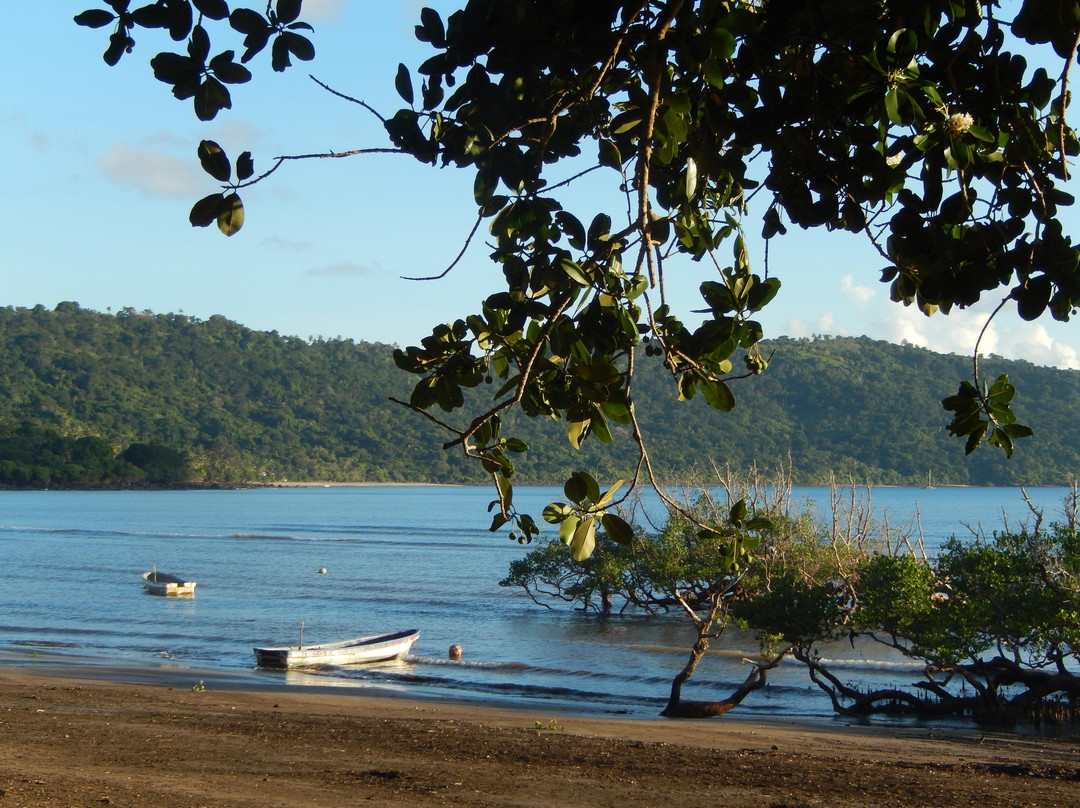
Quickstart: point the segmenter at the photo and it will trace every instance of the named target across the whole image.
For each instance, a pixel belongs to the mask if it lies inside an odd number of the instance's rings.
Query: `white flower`
[[[968,131],[974,123],[974,119],[969,113],[956,113],[950,115],[946,124],[946,128],[951,135],[958,136]]]

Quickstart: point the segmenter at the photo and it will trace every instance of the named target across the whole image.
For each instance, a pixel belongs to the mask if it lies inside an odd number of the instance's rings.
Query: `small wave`
[[[333,669],[333,675],[349,678],[408,685],[417,687],[459,691],[474,694],[484,694],[523,700],[557,701],[576,704],[632,706],[637,707],[662,705],[666,702],[664,698],[565,687],[540,684],[534,681],[524,682],[484,681],[421,674],[413,671],[401,672],[389,669],[379,669],[365,668],[362,672],[342,669]]]
[[[335,535],[319,536],[288,534],[258,533],[230,533],[226,538],[235,539],[265,541],[278,541],[332,543],[336,542],[345,543],[354,543],[359,541],[358,537]]]
[[[600,680],[635,685],[670,685],[670,677],[662,675],[647,675],[627,673],[616,668],[593,670],[575,670],[514,661],[495,662],[460,660],[453,660],[415,655],[408,655],[404,660],[420,665],[440,666],[465,670],[469,669],[485,671],[506,672],[514,672],[523,677],[528,676],[558,678],[566,680]]]
[[[925,669],[925,665],[912,660],[835,659],[831,659],[823,656],[820,661],[830,669],[835,670],[875,671],[890,672],[895,671],[899,672],[910,671],[920,672]]]
[[[77,648],[81,647],[79,644],[59,641],[33,640],[14,640],[11,645],[22,647],[60,648]]]
[[[470,668],[482,670],[496,670],[509,671],[513,670],[530,671],[540,670],[534,666],[520,662],[493,662],[462,660],[453,660],[449,659],[410,654],[403,658],[406,662],[435,666],[443,666],[466,669]]]
[[[289,535],[261,534],[249,533],[232,533],[226,537],[233,539],[269,540],[292,541],[297,539],[297,537]]]

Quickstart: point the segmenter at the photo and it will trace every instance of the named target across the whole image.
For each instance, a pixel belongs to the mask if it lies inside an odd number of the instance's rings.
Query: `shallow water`
[[[318,671],[318,682],[390,686],[416,692],[598,707],[617,713],[655,715],[663,706],[671,678],[684,664],[693,632],[680,618],[606,617],[540,608],[520,592],[497,586],[511,562],[529,549],[488,532],[490,489],[477,487],[349,486],[216,491],[0,492],[0,554],[6,574],[0,593],[0,648],[49,650],[138,662],[165,659],[194,666],[237,670],[254,668],[252,645],[296,644],[302,626],[307,643],[415,627],[423,632],[411,655],[400,661]],[[968,526],[1000,527],[1003,509],[1013,525],[1028,515],[1019,489],[883,488],[873,490],[873,504],[897,525],[919,512],[925,541],[932,549],[950,535],[969,536]],[[771,673],[769,685],[745,701],[739,712],[750,715],[832,716],[831,706],[796,664]],[[742,659],[757,650],[752,637],[734,633],[699,668],[683,694],[688,699],[715,698],[737,685],[748,673]],[[902,681],[915,667],[873,645],[840,645],[828,651],[835,671],[850,671],[853,681]],[[195,598],[157,598],[142,591],[140,573],[154,568],[199,582]],[[518,507],[536,514],[561,491],[549,488],[525,488],[514,493]],[[1067,490],[1038,488],[1029,493],[1052,520]],[[827,489],[800,488],[794,498],[828,502]],[[308,682],[312,676],[259,672],[261,676]],[[446,653],[453,643],[464,647],[464,659],[450,662]]]

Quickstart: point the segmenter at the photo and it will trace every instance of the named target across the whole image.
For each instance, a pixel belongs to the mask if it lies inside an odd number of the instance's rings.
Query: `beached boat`
[[[193,596],[197,584],[193,581],[186,581],[181,578],[152,570],[142,574],[144,581],[144,588],[151,594],[167,596]]]
[[[342,665],[390,660],[407,654],[420,634],[419,630],[412,629],[393,633],[354,638],[338,642],[306,645],[274,647],[257,647],[253,648],[257,667],[274,668],[293,668],[326,665]]]

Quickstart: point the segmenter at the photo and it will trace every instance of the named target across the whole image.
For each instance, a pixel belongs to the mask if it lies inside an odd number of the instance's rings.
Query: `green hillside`
[[[50,463],[67,464],[72,482],[84,467],[71,454],[108,445],[121,460],[138,461],[131,444],[164,447],[185,454],[193,478],[227,482],[288,480],[479,482],[479,470],[440,446],[445,434],[388,398],[407,398],[411,379],[395,368],[387,345],[338,340],[309,341],[251,330],[217,315],[206,320],[128,310],[106,315],[65,302],[54,309],[0,308],[0,479],[6,451],[50,453]],[[656,363],[642,356],[647,372],[636,383],[639,417],[650,436],[653,460],[669,479],[718,465],[771,467],[790,457],[799,482],[821,482],[832,472],[877,484],[922,483],[930,470],[939,484],[1062,484],[1080,473],[1080,428],[1072,415],[1080,410],[1080,373],[991,358],[982,364],[989,377],[1007,372],[1021,393],[1014,406],[1022,422],[1035,426],[1036,437],[1022,442],[1011,461],[995,450],[964,457],[962,443],[946,435],[947,416],[939,404],[970,372],[970,359],[866,339],[772,340],[773,361],[763,376],[734,385],[739,405],[725,416],[698,400],[677,404]],[[586,465],[607,476],[628,476],[637,457],[629,440],[576,453],[557,424],[510,422],[505,429],[525,438],[532,448],[518,465],[520,482],[560,482],[571,469]]]

